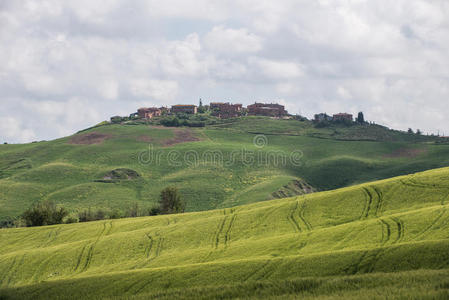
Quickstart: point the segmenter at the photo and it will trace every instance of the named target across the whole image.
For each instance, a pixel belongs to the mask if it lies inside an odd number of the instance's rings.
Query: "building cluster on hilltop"
[[[281,117],[287,116],[288,113],[283,105],[272,103],[268,104],[262,103],[254,103],[245,108],[242,104],[234,104],[227,102],[211,102],[209,106],[206,106],[212,115],[221,118],[232,118],[244,115],[260,116]],[[205,107],[186,104],[179,104],[177,105],[172,105],[171,108],[165,107],[149,107],[139,108],[136,113],[132,114],[131,116],[143,119],[150,119],[166,114],[196,114],[199,112],[199,108],[203,109]]]
[[[143,107],[138,109],[137,112],[130,115],[131,118],[150,119],[164,115],[193,114],[208,112],[213,116],[224,119],[237,117],[246,115],[251,116],[266,116],[276,118],[285,118],[290,116],[283,105],[276,103],[257,103],[251,104],[244,108],[242,104],[235,104],[228,102],[211,102],[209,105],[203,106],[201,100],[199,106],[191,104],[181,104],[173,105],[170,107]],[[317,122],[333,121],[350,122],[354,121],[353,115],[346,113],[339,113],[331,116],[325,113],[319,113],[314,116],[314,121]],[[111,118],[111,122],[118,121],[122,118],[118,116]]]
[[[318,113],[320,114],[315,114],[314,119],[316,122],[331,121],[346,121],[353,122],[353,115],[351,114],[345,113],[341,113],[335,114],[332,116],[328,115],[325,113]]]

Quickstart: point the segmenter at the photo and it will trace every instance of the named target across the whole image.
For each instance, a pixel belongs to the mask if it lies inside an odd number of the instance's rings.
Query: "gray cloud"
[[[316,112],[365,111],[368,119],[400,129],[419,128],[427,132],[449,132],[449,125],[444,115],[449,94],[449,5],[447,1],[402,0],[394,1],[285,1],[252,0],[212,1],[208,0],[126,1],[107,1],[5,0],[0,2],[0,119],[0,141],[23,142],[60,137],[99,122],[115,114],[128,114],[141,105],[167,105],[175,103],[197,102],[200,96],[205,100],[229,100],[248,104],[257,100],[277,100],[285,104],[290,112],[311,115]]]

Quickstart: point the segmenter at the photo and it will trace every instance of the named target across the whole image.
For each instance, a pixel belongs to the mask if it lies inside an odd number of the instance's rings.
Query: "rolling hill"
[[[449,294],[449,213],[449,167],[329,191],[202,212],[31,228],[0,229],[0,299],[27,299],[72,298],[95,299],[106,297],[117,299],[174,298],[218,299],[239,297],[288,298],[383,298],[447,298]]]
[[[311,122],[292,120],[276,120],[258,117],[246,117],[229,120],[202,128],[171,128],[150,124],[135,123],[97,126],[62,139],[18,145],[0,145],[0,220],[18,216],[35,202],[41,200],[51,200],[66,207],[74,214],[78,211],[89,208],[110,210],[115,209],[125,210],[136,203],[143,209],[148,209],[158,201],[160,191],[167,186],[177,185],[187,202],[187,211],[199,211],[230,207],[260,201],[303,194],[315,191],[325,191],[370,181],[408,174],[449,165],[449,144],[436,144],[437,138],[424,136],[410,135],[375,125],[315,128]]]

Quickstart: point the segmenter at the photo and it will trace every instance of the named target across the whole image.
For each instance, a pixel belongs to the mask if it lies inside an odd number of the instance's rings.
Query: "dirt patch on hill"
[[[69,143],[72,144],[80,145],[84,145],[99,144],[108,139],[112,137],[113,136],[109,134],[105,134],[94,132],[90,133],[88,133],[74,136],[70,139]]]
[[[410,149],[402,148],[395,150],[390,154],[386,154],[382,157],[387,158],[413,158],[418,156],[419,155],[426,153],[428,151],[425,149]]]
[[[172,131],[175,137],[164,140],[160,140],[156,139],[150,135],[142,135],[137,137],[137,141],[141,142],[152,143],[156,143],[166,147],[171,146],[182,143],[200,141],[201,139],[195,136],[193,132],[190,128],[178,128],[159,126],[149,126],[150,128],[155,129],[162,129]]]
[[[189,142],[200,141],[200,139],[199,138],[194,136],[192,130],[190,129],[182,129],[178,128],[173,130],[175,136],[174,138],[163,141],[162,145],[165,146],[172,146],[177,144]]]
[[[144,135],[140,136],[137,139],[137,141],[141,142],[152,143],[154,142],[154,138],[150,136]]]

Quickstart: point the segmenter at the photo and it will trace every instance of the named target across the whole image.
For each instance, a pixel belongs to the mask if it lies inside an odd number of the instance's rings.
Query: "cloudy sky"
[[[209,100],[239,102],[247,105],[255,101],[277,101],[285,104],[289,112],[312,117],[315,112],[364,112],[367,119],[398,129],[419,128],[426,132],[449,134],[448,108],[449,100],[449,1],[445,0],[278,0],[122,0],[35,0],[0,0],[0,142],[24,142],[61,137],[108,119],[112,115],[127,115],[142,106],[197,103],[200,96],[206,104]]]

